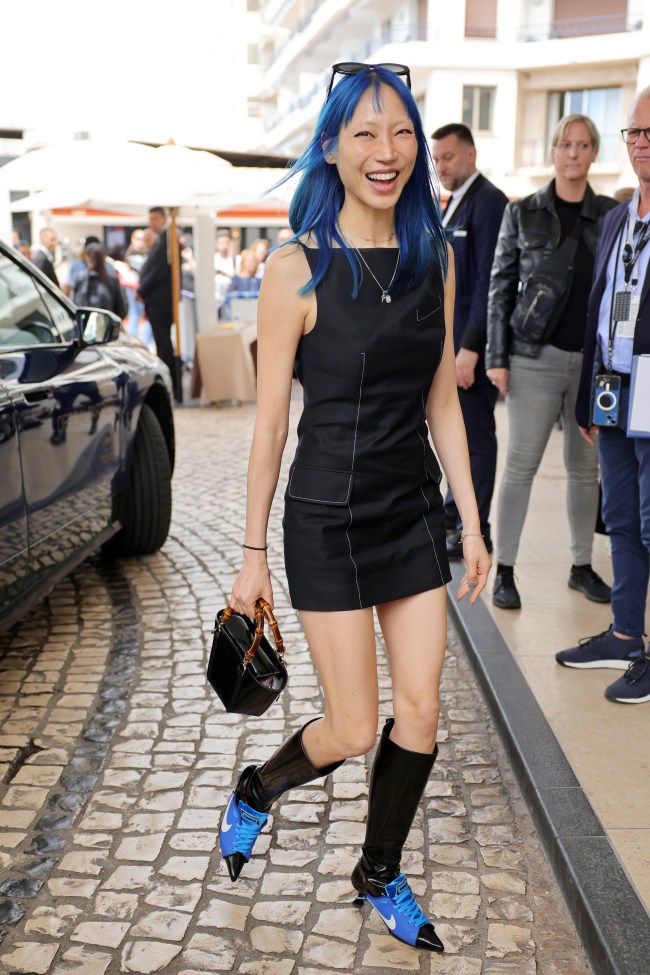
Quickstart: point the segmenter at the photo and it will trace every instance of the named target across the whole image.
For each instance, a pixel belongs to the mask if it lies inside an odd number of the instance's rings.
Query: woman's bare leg
[[[435,746],[439,714],[439,686],[447,640],[446,587],[442,587],[384,604],[376,609],[385,641],[392,675],[394,726],[390,739],[403,748],[420,753],[431,753]]]
[[[345,612],[325,612],[301,611],[299,615],[306,635],[313,662],[323,689],[325,701],[325,714],[323,720],[308,725],[303,735],[303,744],[312,764],[320,768],[349,757],[364,754],[375,746],[378,717],[378,686],[376,660],[376,646],[372,608]]]

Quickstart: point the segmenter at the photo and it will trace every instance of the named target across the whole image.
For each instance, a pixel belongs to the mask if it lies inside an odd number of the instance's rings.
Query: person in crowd
[[[17,251],[24,257],[31,260],[32,256],[32,249],[30,244],[24,239],[18,238],[14,245]]]
[[[261,279],[264,273],[266,262],[270,252],[270,241],[266,238],[258,238],[252,243],[248,249],[254,254],[257,260],[257,265],[256,276]]]
[[[58,239],[55,231],[49,227],[44,227],[39,233],[39,242],[33,252],[32,261],[57,287],[59,283],[54,264]]]
[[[92,244],[100,244],[99,238],[94,235],[88,235],[87,237],[80,240],[77,246],[73,251],[73,258],[64,270],[60,277],[60,285],[62,290],[66,296],[71,297],[82,279],[86,276],[87,270],[87,265],[85,259],[85,249]],[[107,257],[106,264],[107,270],[110,266]]]
[[[604,632],[581,641],[577,646],[556,653],[556,660],[566,667],[618,669],[626,671],[605,689],[605,697],[611,701],[632,704],[650,702],[650,651],[644,640],[650,560],[650,416],[646,412],[640,417],[645,429],[634,426],[628,431],[628,417],[637,392],[633,366],[638,357],[650,355],[650,196],[650,86],[641,91],[631,106],[623,138],[639,185],[631,201],[619,205],[605,217],[597,251],[593,286],[590,296],[583,365],[576,406],[576,416],[581,435],[589,445],[598,444],[603,494],[602,516],[610,536],[614,581],[612,592],[612,625]],[[616,416],[596,394],[602,376],[616,392]]]
[[[276,246],[280,246],[285,243],[293,236],[293,230],[289,227],[282,227],[277,231],[276,238]]]
[[[121,319],[125,319],[127,312],[127,306],[122,288],[114,269],[108,269],[105,248],[101,243],[92,243],[85,247],[84,258],[87,270],[85,274],[79,279],[72,296],[76,304],[83,307],[95,307],[114,312]]]
[[[239,268],[231,278],[223,307],[223,317],[229,320],[232,316],[230,297],[257,297],[261,283],[261,278],[257,276],[258,260],[251,248],[241,253]]]
[[[484,361],[487,327],[487,301],[491,267],[504,209],[508,201],[504,193],[479,172],[476,165],[477,152],[471,130],[463,123],[451,123],[436,129],[432,135],[432,153],[440,181],[450,194],[443,215],[443,226],[450,230],[456,270],[456,291],[454,311],[454,341],[459,399],[466,428],[472,476],[481,522],[481,528],[488,552],[493,551],[489,518],[496,473],[497,443],[494,413],[499,391],[486,377]],[[450,559],[462,559],[462,524],[452,494],[449,490],[445,501],[445,513],[448,532],[447,549]]]
[[[228,290],[230,293],[235,292],[242,294],[257,294],[260,289],[261,281],[257,274],[259,263],[255,252],[252,248],[242,252],[239,270],[232,276]]]
[[[378,683],[373,606],[384,636],[391,669],[394,715],[383,726],[371,774],[365,843],[351,878],[360,903],[370,902],[393,936],[419,949],[444,950],[435,929],[416,901],[401,867],[402,850],[436,759],[440,678],[446,642],[446,585],[450,580],[438,462],[429,442],[429,430],[463,518],[466,570],[456,596],[474,602],[486,582],[490,561],[481,534],[456,383],[452,328],[454,293],[453,259],[441,223],[432,160],[405,66],[335,65],[314,135],[289,175],[302,174],[289,211],[295,237],[271,255],[261,288],[258,310],[258,408],[250,457],[243,565],[233,586],[230,606],[249,617],[259,596],[274,604],[267,557],[266,529],[287,435],[294,365],[305,392],[297,449],[285,495],[284,554],[291,601],[298,612],[324,693],[325,714],[306,723],[262,765],[244,769],[221,819],[220,844],[233,882],[247,862],[273,802],[286,791],[334,771],[346,758],[366,753],[376,742],[378,716]]]
[[[149,211],[149,229],[158,236],[140,272],[139,294],[144,303],[146,315],[151,325],[158,355],[168,367],[174,377],[174,351],[171,338],[171,330],[173,322],[171,265],[168,259],[167,222],[163,207],[152,207]]]
[[[609,197],[595,195],[588,182],[588,172],[599,151],[599,134],[591,118],[574,113],[559,120],[552,137],[551,159],[556,176],[538,192],[506,206],[493,263],[488,303],[487,376],[507,399],[509,430],[506,466],[499,492],[497,519],[497,569],[492,602],[502,609],[520,609],[521,600],[514,578],[514,569],[533,482],[555,422],[562,416],[567,487],[567,500],[573,561],[567,585],[595,602],[610,602],[611,589],[592,568],[591,561],[599,493],[597,452],[580,436],[573,419],[581,368],[588,298],[602,218],[616,203]]]
[[[227,231],[218,231],[216,236],[214,264],[215,272],[215,296],[217,304],[217,311],[220,313],[225,301],[229,287],[235,271],[235,259],[231,249],[231,237]]]
[[[153,335],[150,323],[144,316],[144,303],[139,296],[140,273],[147,259],[149,249],[145,229],[139,228],[132,232],[129,245],[125,253],[124,260],[131,273],[130,280],[124,284],[128,303],[128,330],[130,334],[141,338],[144,343],[149,346],[154,344]]]

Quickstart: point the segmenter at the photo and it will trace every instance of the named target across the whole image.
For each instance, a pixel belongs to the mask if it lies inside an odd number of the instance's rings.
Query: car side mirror
[[[83,345],[101,345],[116,340],[120,332],[121,322],[117,315],[109,311],[81,307],[76,310],[76,320],[78,334]]]

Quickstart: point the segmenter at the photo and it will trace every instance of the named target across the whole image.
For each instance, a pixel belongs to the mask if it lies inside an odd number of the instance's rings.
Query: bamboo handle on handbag
[[[268,603],[260,597],[257,601],[256,606],[261,607],[272,631],[279,657],[283,662],[285,652],[284,643],[280,633],[279,626]]]
[[[284,658],[284,645],[277,622],[273,614],[269,603],[260,597],[256,602],[255,618],[256,622],[255,635],[253,642],[242,660],[242,666],[244,670],[255,655],[264,634],[264,622],[266,617],[273,633],[277,651],[282,662]],[[229,605],[220,613],[220,625],[225,625],[235,610]]]

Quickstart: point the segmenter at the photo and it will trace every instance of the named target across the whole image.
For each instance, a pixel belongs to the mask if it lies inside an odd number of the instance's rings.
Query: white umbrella
[[[113,143],[102,140],[81,140],[54,145],[31,151],[0,168],[0,187],[16,191],[43,192],[47,195],[38,199],[41,204],[57,200],[54,206],[83,205],[135,207],[142,210],[154,204],[178,208],[212,207],[229,204],[235,188],[232,178],[233,168],[230,163],[211,153],[173,145],[154,148],[134,143]]]

